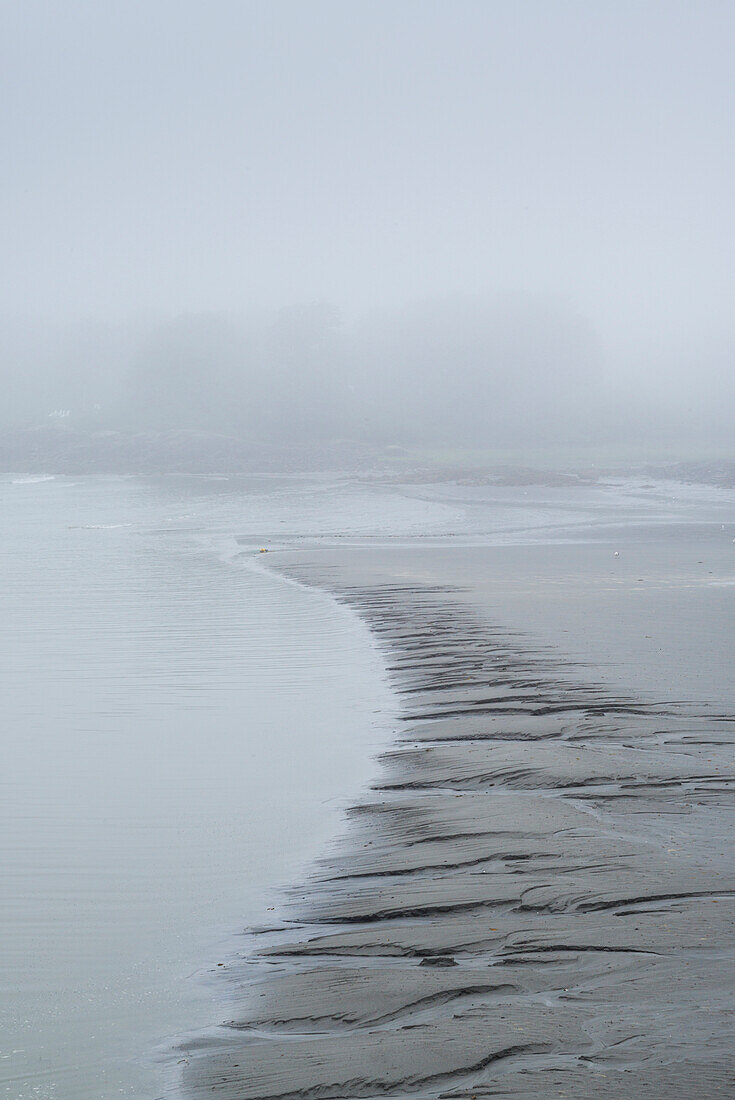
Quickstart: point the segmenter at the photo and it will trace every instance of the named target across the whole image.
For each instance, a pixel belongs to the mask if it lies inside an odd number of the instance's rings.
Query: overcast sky
[[[115,318],[328,301],[351,315],[426,298],[460,294],[531,293],[583,318],[603,342],[609,362],[652,361],[666,349],[732,339],[733,248],[735,176],[735,5],[729,2],[527,0],[508,2],[453,0],[255,0],[4,0],[0,8],[2,136],[0,312],[67,318]]]

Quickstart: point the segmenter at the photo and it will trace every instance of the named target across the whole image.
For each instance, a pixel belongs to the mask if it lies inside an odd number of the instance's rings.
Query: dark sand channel
[[[731,542],[699,531],[640,531],[569,547],[331,550],[271,555],[287,575],[328,589],[359,612],[379,639],[403,706],[395,747],[382,758],[373,787],[351,811],[347,835],[290,900],[285,923],[253,935],[242,961],[231,968],[238,1005],[231,1022],[183,1050],[185,1091],[194,1098],[511,1097],[634,1097],[654,1100],[734,1096],[735,909],[734,808],[735,685],[730,665],[734,629]],[[612,545],[622,545],[624,565],[612,564]]]

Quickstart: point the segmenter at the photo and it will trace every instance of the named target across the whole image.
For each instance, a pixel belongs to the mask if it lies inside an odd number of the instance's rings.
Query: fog
[[[3,169],[0,359],[5,395],[0,418],[2,430],[48,424],[130,432],[188,429],[272,444],[348,439],[362,443],[452,447],[537,446],[728,448],[735,405],[732,271],[735,87],[735,9],[727,3],[441,2],[249,2],[25,0],[0,7]]]

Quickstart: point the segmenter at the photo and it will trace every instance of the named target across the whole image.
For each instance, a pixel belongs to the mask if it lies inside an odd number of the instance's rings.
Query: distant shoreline
[[[727,457],[647,459],[608,455],[595,461],[581,452],[565,458],[555,450],[527,454],[481,453],[471,449],[453,451],[450,455],[414,447],[372,445],[349,439],[276,445],[214,433],[180,429],[142,432],[75,428],[64,425],[43,425],[0,433],[0,473],[29,475],[212,476],[229,477],[264,474],[330,473],[404,483],[453,482],[466,485],[486,485],[568,487],[591,485],[607,477],[628,476],[735,487],[735,459]]]

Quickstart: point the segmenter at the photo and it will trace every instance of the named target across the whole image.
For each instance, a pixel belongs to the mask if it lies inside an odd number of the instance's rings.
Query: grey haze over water
[[[403,584],[456,584],[489,620],[551,646],[647,698],[687,698],[733,713],[733,489],[607,477],[559,485],[424,484],[337,477],[108,478],[103,473],[202,468],[220,474],[248,468],[305,469],[304,454],[373,456],[427,453],[449,466],[462,449],[727,456],[735,408],[732,242],[735,228],[735,7],[720,1],[581,2],[203,0],[17,0],[0,6],[0,242],[0,477],[5,747],[1,805],[3,882],[0,1091],[9,1097],[66,1100],[172,1095],[184,1037],[224,1017],[225,984],[208,978],[243,949],[243,925],[272,919],[273,893],[336,832],[341,803],[369,780],[371,752],[386,741],[397,709],[379,650],[363,624],[324,592],[285,582],[258,548],[368,559],[383,554]]]
[[[43,3],[4,4],[0,17],[3,63],[2,277],[0,283],[0,363],[8,394],[0,419],[5,428],[45,423],[50,413],[70,410],[69,424],[126,430],[193,428],[272,442],[346,437],[364,441],[474,446],[652,441],[683,449],[727,444],[733,411],[732,267],[735,87],[732,66],[735,12],[726,2],[458,3],[217,2]]]

